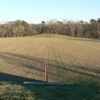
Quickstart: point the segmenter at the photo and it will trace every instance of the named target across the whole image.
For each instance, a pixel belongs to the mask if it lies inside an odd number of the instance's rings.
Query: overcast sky
[[[63,20],[63,19],[70,20],[81,20],[88,21],[92,18],[100,18],[100,0],[0,0],[0,22],[5,21],[11,21],[19,19],[24,20],[28,22],[34,23],[38,23],[42,21],[43,20],[47,21],[48,20],[52,19]]]

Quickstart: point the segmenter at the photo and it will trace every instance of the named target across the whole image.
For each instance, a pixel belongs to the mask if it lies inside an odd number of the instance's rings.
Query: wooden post
[[[46,64],[44,65],[45,69],[45,83],[49,82],[48,81],[48,68],[47,70],[48,65]]]

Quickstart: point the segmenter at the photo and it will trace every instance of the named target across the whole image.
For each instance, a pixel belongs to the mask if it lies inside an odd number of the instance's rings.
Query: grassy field
[[[1,38],[0,41],[0,83],[1,81],[0,88],[0,99],[20,100],[55,100],[99,100],[100,98],[100,45],[100,40],[86,39],[76,38],[57,35],[44,34],[42,35],[38,35],[30,37],[26,37],[6,38]],[[66,86],[25,86],[21,84],[25,81],[35,81],[39,82],[44,81],[44,63],[48,63],[48,71],[49,81],[52,82],[66,82]],[[95,84],[98,83],[98,85]]]

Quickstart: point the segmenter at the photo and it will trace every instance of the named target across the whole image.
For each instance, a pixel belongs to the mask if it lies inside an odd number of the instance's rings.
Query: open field
[[[24,99],[35,100],[68,100],[82,100],[86,97],[87,98],[100,98],[100,88],[97,87],[90,83],[94,82],[96,82],[100,84],[100,40],[84,39],[71,37],[67,37],[58,35],[47,35],[43,34],[45,35],[38,35],[30,37],[26,37],[8,38],[1,38],[0,41],[0,81],[4,81],[9,83],[10,84],[4,83],[3,82],[0,86],[0,90],[2,89],[3,92],[0,92],[0,96],[3,97],[3,94],[8,91],[10,86],[11,87],[10,83],[12,83],[17,84],[19,88],[18,92],[15,93],[16,95],[13,94],[11,95],[16,97],[19,93],[20,94],[19,90],[24,91],[26,91],[27,87],[21,86],[21,90],[20,87],[21,83],[28,80],[39,81],[44,81],[44,63],[48,63],[48,69],[49,81],[53,81],[58,82],[58,81],[62,82],[66,82],[66,84],[71,84],[72,82],[72,85],[68,85],[60,87],[38,87],[34,87],[32,91],[30,90],[32,89],[28,88],[27,93],[23,93],[23,95],[26,95],[30,97]],[[35,98],[33,99],[32,94],[33,96],[32,92],[33,90]],[[83,94],[88,91],[91,94]],[[18,91],[17,90],[17,88],[15,86],[14,90]],[[65,90],[65,93],[60,92]],[[82,90],[83,88],[83,92],[78,92]],[[85,84],[84,82],[88,82],[88,85],[87,83]],[[48,97],[52,95],[52,98]],[[94,99],[88,99],[91,100],[96,100]],[[43,94],[40,92],[43,91]],[[72,97],[69,95],[73,95]],[[63,99],[60,97],[64,97]],[[49,93],[52,92],[53,90],[53,93]],[[60,93],[61,95],[58,94]],[[76,97],[77,99],[74,98]]]

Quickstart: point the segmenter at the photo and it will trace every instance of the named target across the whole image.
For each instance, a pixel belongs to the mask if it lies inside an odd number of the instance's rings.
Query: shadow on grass
[[[39,82],[43,82],[41,81],[29,78],[27,78],[23,77],[10,74],[0,72],[0,82],[6,82],[10,83],[8,82],[16,84],[21,84],[26,81],[32,81]]]
[[[34,94],[30,94],[34,97],[34,100],[100,100],[100,86],[95,84],[96,83],[81,83],[69,84],[57,86],[55,85],[50,86],[50,85],[25,85],[21,84],[25,81],[41,82],[43,82],[39,80],[29,79],[24,77],[18,76],[13,75],[4,73],[0,73],[0,82],[7,82],[12,84],[21,85],[21,86],[26,88],[32,92]],[[9,94],[10,97],[10,95],[12,96],[12,94]],[[17,96],[16,93],[15,96]],[[12,97],[10,98],[13,99]],[[25,90],[24,92],[26,92]]]

